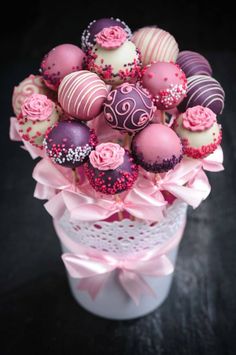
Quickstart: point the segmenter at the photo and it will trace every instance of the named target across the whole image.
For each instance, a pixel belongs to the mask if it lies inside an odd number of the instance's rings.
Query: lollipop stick
[[[122,211],[118,211],[118,217],[119,221],[123,220],[123,212]],[[121,199],[119,195],[117,195],[119,194],[115,195],[115,199],[117,203],[120,203],[121,201]]]
[[[124,144],[123,143],[124,148],[129,149],[130,145],[130,138],[129,133],[125,133]]]
[[[72,173],[73,183],[75,187],[79,182],[79,175],[77,173],[76,168],[72,168]]]
[[[166,117],[165,116],[165,112],[163,111],[161,111],[161,123],[164,124],[165,124]]]
[[[157,183],[161,178],[160,174],[158,173],[156,173],[155,176],[155,183]]]

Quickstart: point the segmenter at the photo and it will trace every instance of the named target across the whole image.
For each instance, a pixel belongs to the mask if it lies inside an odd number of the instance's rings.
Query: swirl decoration
[[[124,84],[111,92],[108,95],[104,105],[104,112],[107,122],[112,128],[125,131],[132,132],[136,132],[141,130],[152,120],[155,110],[152,100],[147,92],[142,88],[136,85],[130,84]]]

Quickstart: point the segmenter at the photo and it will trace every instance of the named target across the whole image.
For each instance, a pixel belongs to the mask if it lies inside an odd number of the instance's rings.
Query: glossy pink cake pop
[[[59,87],[58,94],[58,100],[65,112],[73,117],[83,120],[89,120],[95,118],[102,110],[104,101],[107,96],[108,91],[105,83],[101,80],[97,74],[84,70],[67,75],[64,79],[63,79]]]
[[[45,56],[41,64],[41,69],[42,75],[46,85],[53,90],[57,90],[60,83],[63,78],[68,74],[75,71],[82,69],[83,62],[85,54],[80,48],[72,44],[63,44],[54,48],[47,54]]]
[[[165,172],[173,168],[176,164],[180,162],[182,158],[182,146],[180,138],[177,135],[172,129],[164,125],[160,124],[151,124],[135,135],[131,147],[135,162],[140,165],[146,170],[154,173],[158,173]]]
[[[146,67],[142,80],[143,86],[148,89],[151,94],[154,98],[156,107],[160,110],[168,110],[173,108],[177,106],[184,98],[186,94],[187,86],[187,81],[186,77],[184,73],[176,63],[156,62]]]

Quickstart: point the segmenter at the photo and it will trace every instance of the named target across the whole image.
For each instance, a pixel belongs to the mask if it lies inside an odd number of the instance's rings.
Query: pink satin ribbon
[[[134,254],[129,257],[119,258],[97,250],[92,250],[79,245],[69,238],[59,226],[57,221],[54,219],[54,226],[58,236],[65,247],[72,252],[62,254],[62,259],[69,274],[72,278],[81,279],[77,288],[88,292],[92,299],[96,298],[99,292],[104,286],[113,271],[117,270],[118,274],[118,278],[121,285],[134,302],[138,305],[142,294],[147,295],[156,296],[155,292],[145,279],[145,276],[160,277],[168,275],[174,271],[174,267],[166,254],[171,250],[178,245],[182,237],[185,226],[185,221],[178,231],[167,243],[149,251]]]

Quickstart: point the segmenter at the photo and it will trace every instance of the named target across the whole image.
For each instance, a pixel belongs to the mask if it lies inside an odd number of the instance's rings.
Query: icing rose
[[[210,109],[202,106],[197,106],[190,108],[188,108],[182,117],[183,117],[183,127],[191,131],[203,131],[209,129],[216,121],[216,116],[214,112]]]
[[[96,146],[95,150],[92,151],[89,156],[90,162],[94,168],[96,168],[100,170],[108,170],[112,169],[113,170],[120,166],[123,162],[124,160],[125,150],[119,144],[113,143],[103,143]]]
[[[117,26],[110,26],[112,27],[105,28],[96,35],[96,42],[100,47],[108,49],[118,48],[119,47],[126,41],[127,37],[127,33],[121,27]]]
[[[35,120],[42,121],[43,121],[47,119],[52,113],[54,107],[54,103],[44,95],[38,94],[32,94],[31,96],[25,99],[21,107],[21,111],[24,118],[25,116],[28,120],[37,121]]]

